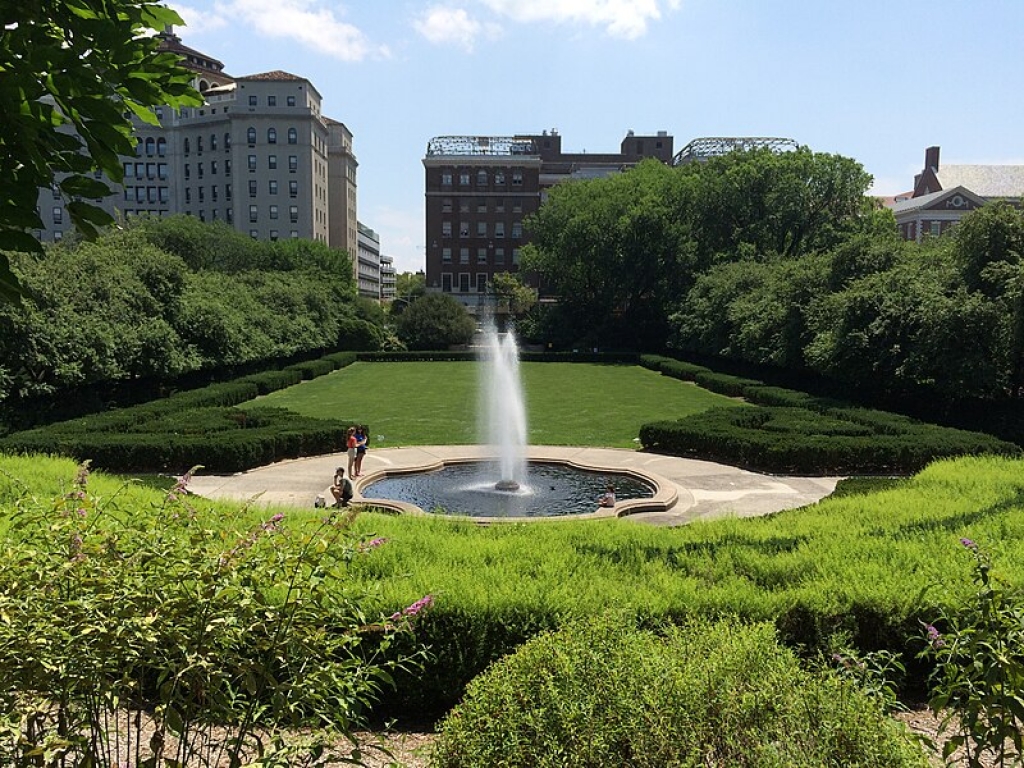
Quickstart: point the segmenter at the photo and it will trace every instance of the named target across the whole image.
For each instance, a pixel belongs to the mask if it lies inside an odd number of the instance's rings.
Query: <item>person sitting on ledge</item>
[[[600,496],[597,500],[598,506],[607,508],[614,507],[616,503],[616,498],[613,484],[607,484],[605,493]]]
[[[333,482],[330,488],[331,493],[335,500],[334,507],[347,507],[354,494],[353,487],[350,479],[345,477],[345,471],[343,467],[337,467]]]

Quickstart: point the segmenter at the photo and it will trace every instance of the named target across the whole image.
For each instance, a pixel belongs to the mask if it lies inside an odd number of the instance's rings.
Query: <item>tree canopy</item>
[[[96,176],[98,171],[117,184],[123,179],[122,156],[133,155],[132,115],[151,124],[157,122],[151,106],[199,105],[201,97],[189,84],[191,76],[179,63],[177,55],[157,50],[159,42],[151,33],[183,22],[175,12],[153,0],[0,0],[0,141],[0,178],[4,179],[0,196],[0,251],[41,251],[41,247],[29,232],[43,227],[36,209],[39,190],[53,184],[66,199],[69,218],[86,237],[95,237],[97,227],[113,222],[108,214],[91,202],[112,193],[107,183]],[[0,297],[15,301],[21,294],[7,257],[0,253]]]

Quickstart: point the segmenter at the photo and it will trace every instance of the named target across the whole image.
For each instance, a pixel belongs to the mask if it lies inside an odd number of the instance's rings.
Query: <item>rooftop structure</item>
[[[676,166],[692,162],[702,162],[714,157],[720,157],[737,150],[742,151],[761,149],[768,149],[775,152],[791,151],[799,148],[797,143],[794,139],[775,137],[702,137],[690,141],[673,159],[672,164]]]

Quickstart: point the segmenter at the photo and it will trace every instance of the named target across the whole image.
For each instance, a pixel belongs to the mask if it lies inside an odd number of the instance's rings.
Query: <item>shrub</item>
[[[464,701],[443,721],[432,759],[439,768],[478,766],[694,766],[853,766],[925,766],[922,751],[895,722],[887,718],[879,705],[852,684],[830,675],[802,671],[795,656],[778,644],[771,626],[698,622],[667,628],[663,636],[634,628],[621,618],[609,615],[538,636],[471,683]]]
[[[365,645],[386,651],[396,633],[410,625],[408,615],[391,620],[363,614],[366,591],[351,583],[349,564],[379,544],[351,533],[352,516],[308,517],[217,511],[194,507],[186,496],[187,474],[170,490],[162,504],[126,504],[130,491],[105,502],[89,493],[84,465],[68,491],[52,500],[36,500],[27,494],[4,507],[10,521],[0,558],[0,763],[10,766],[155,766],[240,765],[275,756],[261,765],[302,764],[360,724],[368,703],[389,683],[389,669],[411,660],[368,655]],[[307,747],[286,743],[279,729],[326,725],[330,732],[312,734]],[[336,759],[359,757],[352,746],[341,746]]]

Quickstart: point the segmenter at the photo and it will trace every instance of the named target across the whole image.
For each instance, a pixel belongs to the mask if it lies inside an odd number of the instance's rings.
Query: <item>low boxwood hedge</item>
[[[810,474],[899,474],[918,471],[936,458],[987,453],[1014,455],[1022,453],[1017,446],[988,435],[925,424],[898,415],[860,409],[833,409],[825,413],[792,407],[757,407],[743,409],[717,408],[674,421],[662,421],[644,425],[639,434],[644,449],[681,456],[718,461],[768,472]]]
[[[357,359],[354,353],[344,352],[227,382],[174,394],[169,397],[129,408],[112,410],[9,435],[0,441],[0,450],[16,453],[42,453],[91,460],[95,467],[124,472],[182,472],[199,463],[209,472],[236,472],[284,459],[343,450],[348,422],[302,417],[288,410],[256,406],[236,407],[257,397],[348,366]]]

